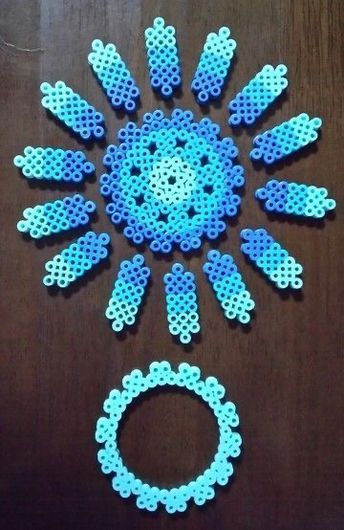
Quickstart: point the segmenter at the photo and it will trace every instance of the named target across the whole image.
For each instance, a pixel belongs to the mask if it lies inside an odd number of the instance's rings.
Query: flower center
[[[196,182],[196,174],[194,169],[185,161],[181,158],[177,156],[172,157],[168,156],[161,159],[154,164],[149,175],[149,186],[155,197],[162,202],[170,205],[179,203],[188,199],[194,190]]]

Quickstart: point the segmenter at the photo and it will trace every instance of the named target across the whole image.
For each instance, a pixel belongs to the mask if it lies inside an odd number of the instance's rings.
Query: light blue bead
[[[314,218],[316,219],[323,218],[327,212],[333,210],[336,206],[336,201],[328,197],[328,190],[323,187],[319,187],[294,182],[280,181],[274,179],[267,182],[264,187],[257,189],[255,193],[256,198],[263,202],[264,208],[267,212],[274,212]]]
[[[164,283],[166,300],[167,316],[168,324],[170,333],[174,336],[178,336],[181,343],[186,344],[190,342],[193,334],[197,334],[200,330],[199,318],[196,291],[195,277],[193,273],[184,269],[183,265],[179,263],[175,263],[172,267],[171,272],[164,275]]]
[[[229,120],[229,124],[233,126],[242,125],[252,125],[278,97],[288,85],[288,80],[284,77],[287,72],[287,67],[281,64],[276,67],[269,65],[265,65],[231,101],[228,106],[231,113]]]
[[[70,283],[75,281],[93,267],[98,264],[108,256],[108,250],[106,247],[110,242],[110,236],[106,233],[97,234],[91,231],[80,237],[73,243],[58,254],[44,265],[47,272],[43,279],[43,284],[49,287],[56,284],[60,288],[68,287]]]
[[[300,289],[303,284],[303,280],[299,277],[303,271],[303,267],[277,242],[273,238],[266,230],[261,228],[256,230],[248,229],[241,230],[241,237],[244,243],[240,246],[242,251],[278,288],[283,289],[287,288]]]
[[[250,322],[251,316],[250,312],[254,309],[255,303],[252,298],[232,257],[228,254],[222,254],[216,250],[208,251],[208,260],[203,266],[203,270],[212,286],[216,296],[220,303],[226,317],[231,320],[236,318],[241,324],[246,324]]]
[[[250,158],[255,161],[260,160],[267,164],[271,164],[283,158],[288,156],[318,139],[318,134],[317,130],[322,126],[322,120],[317,117],[310,119],[307,113],[303,113],[286,121],[279,125],[256,136],[253,141],[253,148],[250,153]]]
[[[88,161],[84,153],[80,151],[65,150],[48,147],[47,148],[26,146],[23,155],[16,155],[13,160],[15,166],[21,169],[22,173],[26,178],[31,179],[59,181],[78,183],[82,181],[85,177],[95,171],[95,166]]]
[[[112,329],[117,332],[122,331],[127,326],[131,326],[135,323],[139,309],[142,303],[143,296],[147,288],[149,278],[151,274],[150,268],[146,266],[142,255],[136,255],[130,260],[125,260],[121,262],[119,272],[114,282],[113,291],[106,310],[106,317],[112,321]]]
[[[140,94],[139,89],[136,83],[123,60],[117,50],[115,45],[111,43],[105,45],[101,40],[97,39],[92,42],[92,51],[88,56],[88,61],[104,90],[114,109],[122,109],[129,113],[134,112],[137,107]]]
[[[230,38],[230,29],[227,27],[223,27],[218,30],[218,33],[210,33],[207,37],[192,81],[191,88],[195,95],[198,103],[201,105],[206,104],[211,100],[217,99],[220,95],[223,88],[226,77],[227,77],[236,46],[236,41]]]
[[[153,20],[153,26],[145,29],[145,40],[151,85],[154,91],[158,91],[164,99],[168,99],[172,97],[175,91],[181,84],[181,72],[175,35],[175,28],[172,26],[165,26],[164,18],[158,17]]]
[[[62,81],[57,81],[54,86],[46,82],[42,83],[40,88],[43,95],[42,101],[42,105],[53,114],[68,127],[70,128],[84,140],[95,138],[96,139],[103,137],[105,133],[103,125],[104,120],[104,116],[85,100],[83,99]]]
[[[231,138],[219,138],[219,126],[208,118],[204,118],[199,122],[195,122],[191,111],[176,109],[168,117],[160,110],[144,114],[143,125],[139,127],[131,121],[118,134],[120,146],[110,145],[103,160],[108,172],[100,177],[101,192],[108,200],[106,211],[115,225],[124,225],[123,234],[137,245],[148,241],[153,252],[169,253],[175,245],[185,253],[200,247],[202,235],[214,240],[226,229],[225,218],[237,216],[241,200],[235,189],[244,185],[244,169],[234,161],[239,153]]]
[[[56,200],[52,202],[48,202],[42,205],[37,205],[31,208],[26,208],[23,212],[23,218],[17,224],[18,231],[25,233],[29,233],[31,237],[38,239],[47,236],[76,228],[88,224],[90,220],[90,214],[96,210],[96,206],[94,202],[85,199],[80,193],[75,195]]]
[[[226,486],[233,475],[232,460],[240,455],[242,442],[240,434],[235,430],[239,424],[239,419],[234,403],[224,400],[226,390],[215,377],[201,378],[201,370],[196,366],[192,366],[185,362],[180,364],[178,368],[174,370],[168,361],[156,361],[150,364],[148,374],[144,375],[140,370],[136,369],[122,378],[122,388],[112,390],[104,403],[103,408],[106,415],[99,418],[96,425],[95,440],[103,446],[98,452],[97,457],[103,473],[112,475],[112,488],[123,498],[136,497],[136,506],[140,509],[152,512],[157,510],[161,506],[170,514],[178,513],[186,511],[191,501],[200,507],[215,497],[215,485]],[[176,487],[162,488],[145,483],[137,477],[124,465],[119,446],[117,433],[120,426],[120,422],[127,409],[128,405],[144,393],[153,389],[167,386],[177,386],[193,393],[200,397],[211,409],[217,422],[219,430],[219,441],[216,452],[210,465],[199,476],[187,483]]]

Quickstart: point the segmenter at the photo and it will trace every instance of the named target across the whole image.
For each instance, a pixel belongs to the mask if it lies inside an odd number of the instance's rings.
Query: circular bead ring
[[[188,506],[188,502],[192,501],[199,506],[214,498],[216,484],[223,486],[228,483],[233,472],[233,466],[229,459],[239,457],[242,440],[240,434],[232,429],[239,426],[239,418],[234,404],[229,401],[222,401],[225,394],[225,389],[215,377],[207,377],[205,380],[201,379],[201,370],[196,366],[192,366],[187,363],[181,363],[177,370],[173,370],[167,361],[151,362],[147,376],[143,374],[141,370],[135,369],[130,373],[122,378],[122,390],[115,389],[111,391],[103,406],[107,416],[98,418],[95,436],[97,442],[104,445],[98,452],[98,460],[101,465],[102,472],[106,474],[113,474],[112,487],[123,498],[136,497],[136,506],[142,510],[155,511],[161,504],[169,515],[178,512],[184,512]],[[120,454],[117,435],[120,422],[128,406],[143,393],[160,386],[175,386],[183,388],[192,392],[198,396],[208,405],[215,415],[219,429],[219,441],[216,453],[209,467],[195,479],[184,485],[167,489],[145,483],[134,475],[126,466]]]

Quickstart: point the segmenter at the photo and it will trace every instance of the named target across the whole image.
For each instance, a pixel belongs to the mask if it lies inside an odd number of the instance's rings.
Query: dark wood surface
[[[343,487],[343,252],[342,248],[343,218],[343,2],[339,0],[168,1],[0,0],[0,34],[3,39],[22,48],[42,48],[42,52],[24,52],[0,43],[1,269],[1,373],[0,396],[1,422],[0,528],[24,530],[149,530],[153,529],[206,530],[341,530],[344,526]],[[149,88],[142,31],[159,14],[176,26],[184,80],[182,97],[173,103],[192,108],[199,118],[202,114],[188,89],[206,33],[223,25],[229,25],[238,44],[235,64],[221,105],[209,108],[209,115],[223,126],[223,133],[228,135],[226,102],[263,64],[285,62],[289,68],[289,93],[251,132],[241,131],[235,134],[247,180],[242,212],[218,247],[234,254],[257,303],[256,316],[249,331],[227,324],[200,269],[208,246],[207,242],[196,256],[172,255],[197,274],[202,331],[201,340],[188,352],[173,342],[166,326],[162,279],[172,259],[156,259],[148,250],[144,254],[153,271],[152,285],[137,328],[119,341],[103,315],[118,262],[136,251],[107,220],[96,182],[86,182],[84,193],[97,202],[99,217],[92,228],[111,231],[113,251],[109,264],[69,295],[50,296],[41,282],[44,263],[75,237],[75,233],[37,244],[23,239],[15,227],[24,207],[68,194],[68,188],[30,184],[14,168],[11,159],[27,145],[84,147],[47,115],[40,104],[40,82],[63,79],[106,114],[109,144],[126,119],[113,113],[86,62],[90,44],[95,37],[115,42],[142,89],[142,106],[138,114],[163,105]],[[230,488],[218,488],[215,501],[173,519],[161,511],[153,515],[140,512],[131,501],[124,501],[112,491],[110,481],[98,470],[94,429],[104,398],[134,366],[144,369],[154,359],[167,359],[175,365],[185,360],[200,366],[204,374],[218,377],[239,409],[244,445],[243,457],[235,466],[235,480]],[[122,430],[121,447],[129,466],[146,479],[163,485],[183,482],[201,471],[215,451],[217,432],[213,418],[204,406],[186,395],[169,393],[145,400],[133,410]],[[327,186],[338,203],[336,215],[322,223],[301,223],[291,220],[268,219],[252,196],[255,189],[270,175]],[[239,230],[246,226],[266,226],[303,263],[305,284],[302,297],[280,295],[245,261],[239,250]],[[324,119],[322,140],[291,162],[269,170],[252,168],[248,155],[252,134],[303,111]],[[97,177],[102,173],[102,146],[93,146],[87,153],[97,167]]]

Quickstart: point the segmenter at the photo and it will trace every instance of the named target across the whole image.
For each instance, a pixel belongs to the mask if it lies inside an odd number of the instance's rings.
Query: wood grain
[[[343,2],[339,0],[155,0],[63,0],[1,0],[0,33],[4,40],[24,48],[43,48],[43,53],[24,53],[0,44],[1,272],[1,378],[0,391],[1,425],[0,527],[13,530],[111,530],[210,530],[339,530],[344,527],[343,486],[343,252],[342,248],[344,187],[343,182]],[[205,35],[214,28],[229,25],[238,44],[237,57],[223,100],[208,111],[212,118],[221,124],[224,134],[232,134],[227,123],[226,102],[263,64],[285,62],[289,68],[290,90],[253,132],[240,131],[234,135],[248,176],[241,215],[218,246],[234,255],[257,302],[257,314],[249,331],[227,325],[200,270],[208,244],[195,256],[185,257],[175,252],[172,258],[156,259],[148,250],[144,254],[153,271],[153,281],[137,330],[118,341],[104,317],[104,310],[119,261],[135,252],[122,235],[114,230],[106,217],[96,181],[85,184],[85,195],[97,201],[99,217],[93,228],[111,231],[113,248],[110,264],[70,295],[50,296],[41,283],[44,263],[75,236],[71,235],[42,244],[26,241],[14,229],[23,208],[66,194],[68,189],[28,184],[13,167],[11,159],[27,145],[83,147],[51,119],[40,105],[39,83],[63,79],[106,114],[108,143],[128,117],[120,118],[111,110],[86,61],[91,41],[96,37],[115,42],[142,88],[142,105],[138,115],[155,107],[166,107],[149,89],[142,31],[159,14],[176,26],[184,79],[182,97],[173,103],[192,108],[199,118],[202,114],[188,89]],[[152,360],[165,358],[175,364],[187,360],[200,366],[204,374],[218,377],[238,406],[244,443],[243,457],[235,468],[235,480],[230,488],[218,489],[215,501],[173,519],[163,513],[143,514],[129,501],[120,500],[97,467],[94,427],[106,394],[120,383],[122,376],[135,367],[145,368]],[[145,401],[133,410],[122,430],[121,447],[129,464],[146,478],[166,485],[188,479],[204,467],[215,448],[217,434],[212,416],[199,402],[177,393],[167,393]],[[253,198],[253,191],[266,180],[268,174],[327,186],[338,202],[337,214],[320,225],[268,219]],[[305,266],[303,298],[280,296],[244,259],[239,250],[239,231],[244,226],[266,226]],[[247,157],[253,133],[303,111],[324,118],[323,136],[315,147],[307,150],[297,161],[269,170],[253,168]],[[172,260],[181,260],[197,275],[202,325],[202,338],[189,352],[172,342],[166,327],[162,279]],[[97,166],[97,177],[102,173],[102,147],[94,146],[87,153]]]

